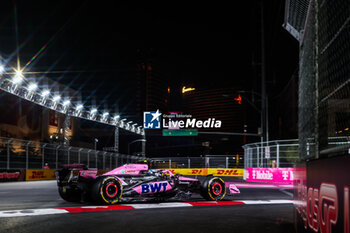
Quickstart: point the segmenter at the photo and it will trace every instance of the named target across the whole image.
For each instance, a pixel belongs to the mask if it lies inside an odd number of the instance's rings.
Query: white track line
[[[0,211],[0,218],[16,217],[35,216],[57,214],[78,213],[85,212],[108,211],[112,211],[126,209],[147,209],[166,208],[189,207],[193,207],[199,204],[201,206],[217,206],[238,205],[255,205],[282,204],[291,204],[294,202],[291,200],[243,200],[241,201],[236,200],[232,201],[227,201],[225,205],[225,201],[217,202],[205,202],[207,201],[199,202],[172,202],[168,203],[134,204],[111,205],[93,206],[65,207],[59,208],[32,209],[14,210]]]

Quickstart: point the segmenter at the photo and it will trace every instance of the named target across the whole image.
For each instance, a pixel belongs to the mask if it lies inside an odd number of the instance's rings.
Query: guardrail
[[[101,151],[91,149],[68,146],[30,141],[0,137],[0,169],[44,169],[46,162],[50,168],[55,169],[59,168],[61,164],[78,163],[86,164],[89,167],[108,170],[126,163],[133,163],[142,158],[140,157],[111,152]]]

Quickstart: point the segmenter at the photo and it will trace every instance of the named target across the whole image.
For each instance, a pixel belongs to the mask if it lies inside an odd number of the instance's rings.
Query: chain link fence
[[[182,157],[160,158],[151,158],[152,163],[153,167],[158,168],[243,168],[244,165],[243,160],[243,155],[209,155],[204,157]]]
[[[0,137],[0,169],[40,169],[44,168],[46,162],[51,169],[60,168],[62,164],[71,164],[75,163],[84,164],[91,168],[104,169],[108,170],[117,167],[126,163],[134,163],[143,158],[141,157],[134,156],[111,152],[101,151],[91,149],[67,146],[45,143]]]
[[[247,144],[243,146],[244,150],[244,167],[247,168],[259,167],[263,168],[268,167],[292,167],[298,161],[299,157],[299,144],[297,139],[293,139],[289,140],[282,140],[265,142],[261,143],[262,142]]]
[[[284,167],[292,167],[301,159],[299,158],[308,157],[314,153],[315,146],[315,142],[313,138],[309,138],[309,139],[305,141],[305,155],[299,156],[300,152],[299,143],[299,139],[283,140],[279,140],[260,143],[255,143],[247,144],[243,146],[244,150],[244,168],[250,168],[259,167],[264,168],[277,167],[275,168]],[[329,137],[328,142],[329,148],[349,148],[350,146],[350,137]],[[350,153],[350,149],[349,149],[348,153]]]

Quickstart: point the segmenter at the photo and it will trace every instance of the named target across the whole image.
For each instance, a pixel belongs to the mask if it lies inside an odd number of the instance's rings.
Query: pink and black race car
[[[56,177],[60,196],[67,201],[92,201],[109,204],[114,204],[118,202],[146,201],[179,200],[185,200],[190,198],[193,193],[197,193],[207,200],[221,200],[225,197],[226,193],[231,194],[240,192],[236,186],[230,183],[227,188],[224,181],[220,177],[207,176],[203,181],[178,175],[174,175],[171,171],[165,169],[161,170],[148,170],[148,164],[127,164],[98,176],[96,170],[89,170],[83,165],[64,165],[62,170],[56,172]]]

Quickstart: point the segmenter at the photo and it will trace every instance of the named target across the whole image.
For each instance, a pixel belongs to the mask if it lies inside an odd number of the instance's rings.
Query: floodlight
[[[63,102],[63,106],[68,106],[70,104],[70,100],[66,100]]]
[[[80,104],[76,106],[76,110],[78,111],[82,109],[84,107],[82,106],[84,105]]]
[[[31,83],[29,84],[27,89],[29,90],[27,91],[35,91],[38,87],[39,86],[35,83]]]
[[[5,70],[5,68],[3,64],[0,64],[0,74],[2,74]]]
[[[54,101],[52,102],[56,102],[60,100],[62,98],[58,95],[55,95],[52,100]]]
[[[23,80],[23,76],[22,71],[18,70],[13,78],[12,81],[13,84],[20,84]]]
[[[110,114],[108,112],[104,112],[103,115],[104,118],[108,116]]]
[[[94,107],[90,112],[91,114],[95,114],[97,111],[96,107],[95,109]]]
[[[49,95],[50,93],[50,91],[48,90],[43,90],[41,94],[43,98],[44,97],[45,97]]]

